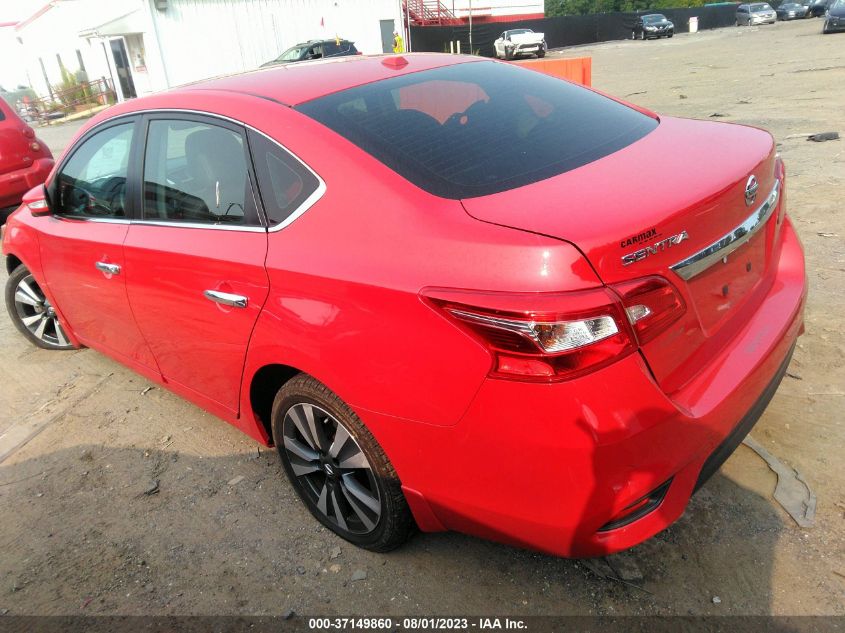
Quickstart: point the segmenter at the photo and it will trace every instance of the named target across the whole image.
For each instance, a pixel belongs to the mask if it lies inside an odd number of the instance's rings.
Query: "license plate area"
[[[718,328],[723,321],[736,312],[749,296],[765,274],[768,248],[767,243],[768,226],[757,232],[751,239],[695,277],[687,282],[690,295],[701,326],[705,333],[709,335]]]

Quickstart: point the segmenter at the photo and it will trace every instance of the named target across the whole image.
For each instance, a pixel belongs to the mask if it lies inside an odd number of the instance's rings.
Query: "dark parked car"
[[[813,17],[820,17],[825,16],[834,3],[834,0],[816,0],[811,6],[809,11],[809,15]]]
[[[330,40],[313,40],[290,47],[277,58],[261,65],[262,68],[278,64],[334,57],[360,54],[352,41],[344,40],[328,39]]]
[[[24,121],[4,99],[0,97],[0,224],[4,223],[8,215],[20,205],[24,193],[33,187],[44,182],[53,166],[53,157],[46,145],[36,137],[34,130]]]
[[[761,24],[774,24],[777,18],[775,11],[768,3],[754,3],[750,4],[742,4],[737,8],[736,21],[737,26],[745,25],[749,26]]]
[[[827,34],[829,33],[845,31],[845,0],[836,0],[829,8],[825,20],[823,28],[823,33]]]
[[[792,20],[805,18],[808,12],[808,8],[799,3],[794,3],[789,2],[781,4],[776,10],[777,18],[779,20]]]
[[[651,14],[647,15],[639,16],[634,26],[633,37],[643,39],[666,37],[672,38],[674,34],[674,24],[661,14]]]

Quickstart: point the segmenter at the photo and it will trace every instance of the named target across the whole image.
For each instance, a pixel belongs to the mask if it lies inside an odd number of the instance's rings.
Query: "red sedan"
[[[0,225],[4,222],[9,213],[20,205],[23,195],[33,187],[44,183],[54,164],[52,154],[45,144],[37,138],[33,129],[23,121],[4,99],[0,97]]]
[[[425,531],[454,530],[564,556],[601,555],[634,546],[679,518],[692,495],[733,451],[767,405],[782,378],[802,327],[806,287],[803,251],[786,211],[785,172],[769,133],[751,127],[663,117],[561,80],[489,59],[421,54],[305,63],[218,79],[118,105],[96,117],[78,134],[43,188],[34,189],[9,221],[3,242],[9,273],[5,302],[18,329],[36,345],[57,349],[86,346],[98,349],[233,424],[262,443],[276,446],[293,486],[317,520],[356,545],[383,552],[403,542],[415,526]]]

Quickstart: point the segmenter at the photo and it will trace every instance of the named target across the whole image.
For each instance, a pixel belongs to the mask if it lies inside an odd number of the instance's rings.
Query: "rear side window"
[[[210,224],[243,225],[259,225],[258,216],[249,178],[244,140],[241,134],[225,127],[187,120],[166,120],[154,119],[149,124],[144,165],[144,219],[150,220]]]
[[[316,192],[320,184],[319,179],[299,161],[275,143],[258,133],[249,131],[249,141],[260,194],[270,227],[275,226],[284,222]]]
[[[585,165],[626,147],[655,129],[659,122],[650,117],[610,99],[545,74],[495,62],[470,62],[375,82],[322,97],[300,105],[296,108],[343,136],[416,185],[436,195],[456,199],[487,195],[530,184]]]

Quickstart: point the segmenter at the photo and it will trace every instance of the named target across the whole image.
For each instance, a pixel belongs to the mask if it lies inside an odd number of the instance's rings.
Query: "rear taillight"
[[[680,295],[665,278],[654,276],[612,285],[613,290],[620,296],[629,320],[635,332],[639,344],[644,345],[653,339],[681,317],[685,310],[685,305]]]
[[[618,286],[566,293],[490,293],[445,289],[427,289],[422,292],[424,299],[482,342],[493,356],[492,377],[550,382],[571,379],[608,365],[635,351],[639,342],[650,340],[678,318],[684,309],[682,301],[670,284],[661,278],[652,277]]]
[[[479,293],[440,289],[427,289],[423,294],[428,301],[483,342],[495,359],[490,375],[505,378],[547,381],[566,380],[606,365],[635,350],[631,331],[619,300],[604,287],[594,290],[566,293]]]

